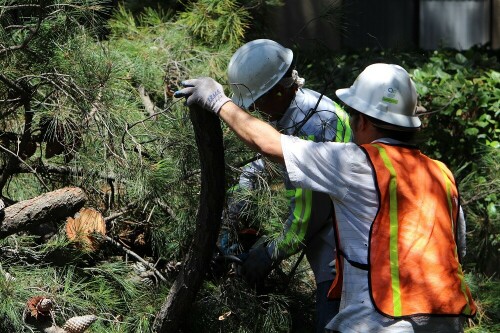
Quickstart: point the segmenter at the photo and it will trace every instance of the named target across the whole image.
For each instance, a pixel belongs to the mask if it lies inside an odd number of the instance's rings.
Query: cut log
[[[193,124],[199,156],[201,169],[201,187],[200,200],[197,217],[197,222],[194,238],[182,269],[172,287],[166,300],[156,317],[153,330],[160,333],[175,332],[179,331],[195,299],[197,293],[209,268],[209,264],[214,252],[219,231],[225,193],[225,168],[222,129],[218,117],[196,106],[190,106],[190,117]]]
[[[63,223],[68,216],[72,216],[80,210],[84,205],[87,199],[85,194],[82,189],[74,187],[68,187],[49,192],[29,200],[25,200],[10,206],[4,209],[4,217],[0,221],[0,240],[10,235],[18,232],[27,230],[32,227],[45,222],[60,221]]]

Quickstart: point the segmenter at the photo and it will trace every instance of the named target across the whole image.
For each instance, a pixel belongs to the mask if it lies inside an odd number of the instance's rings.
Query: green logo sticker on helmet
[[[387,89],[387,93],[386,96],[382,97],[382,101],[393,104],[397,104],[398,102],[398,100],[394,98],[396,95],[397,89],[390,87]]]
[[[386,102],[393,104],[398,104],[398,100],[396,99],[391,98],[387,97],[383,97],[382,99],[385,103]]]

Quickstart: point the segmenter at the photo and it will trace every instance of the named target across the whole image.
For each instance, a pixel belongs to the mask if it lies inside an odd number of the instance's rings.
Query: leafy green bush
[[[435,52],[431,54],[427,62],[412,72],[413,78],[416,82],[421,102],[430,116],[424,125],[428,137],[427,148],[435,157],[443,160],[449,164],[457,166],[471,160],[474,154],[481,150],[484,145],[494,148],[500,148],[499,138],[500,130],[498,123],[500,112],[500,66],[496,58],[478,50],[473,49],[463,53],[448,51]]]

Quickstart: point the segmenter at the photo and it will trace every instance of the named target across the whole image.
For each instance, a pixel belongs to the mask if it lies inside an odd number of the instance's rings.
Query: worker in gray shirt
[[[245,44],[235,52],[228,65],[228,78],[233,93],[232,100],[245,109],[258,110],[281,133],[300,137],[317,142],[332,141],[348,142],[352,139],[347,115],[340,106],[327,97],[312,90],[303,88],[304,81],[293,67],[293,52],[272,40],[260,39]],[[317,331],[322,332],[326,323],[338,312],[339,301],[329,301],[326,296],[334,277],[330,264],[335,257],[335,244],[332,225],[333,206],[328,195],[293,186],[283,169],[284,184],[289,201],[288,208],[289,212],[281,236],[251,250],[241,269],[242,276],[252,285],[259,284],[280,261],[304,250],[314,275],[317,286]],[[258,159],[243,168],[239,181],[239,189],[251,190],[258,187],[259,179],[266,169],[265,159]],[[238,201],[229,199],[232,204],[228,209],[231,219],[237,218],[239,211],[245,205]]]

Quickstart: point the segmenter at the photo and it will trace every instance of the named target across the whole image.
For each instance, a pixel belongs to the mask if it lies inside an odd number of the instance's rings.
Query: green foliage
[[[496,58],[474,50],[461,53],[448,51],[434,52],[423,66],[413,71],[413,77],[416,83],[422,105],[433,114],[426,123],[426,131],[433,134],[427,148],[434,156],[452,165],[458,165],[471,159],[481,145],[485,145],[495,148],[500,148],[498,137],[500,133],[497,120],[500,114],[500,66]]]
[[[144,283],[134,274],[134,270],[130,264],[120,260],[111,262],[104,261],[96,263],[91,260],[85,264],[80,260],[76,266],[69,264],[73,257],[59,258],[58,266],[43,265],[39,263],[27,264],[13,256],[6,257],[6,253],[15,253],[15,246],[31,244],[31,249],[25,252],[23,258],[37,262],[41,258],[47,258],[56,251],[50,244],[39,246],[33,244],[30,238],[18,238],[15,242],[10,237],[1,245],[5,253],[0,259],[5,263],[0,269],[0,294],[2,298],[0,302],[0,316],[3,320],[0,327],[7,332],[30,332],[22,320],[26,302],[33,296],[40,295],[52,299],[55,305],[54,312],[54,318],[60,326],[69,318],[77,315],[90,314],[96,314],[100,319],[93,327],[92,332],[148,332],[158,307],[151,304],[151,299],[166,297],[167,290],[157,287],[150,287]],[[11,276],[7,279],[6,271]]]
[[[166,263],[182,259],[191,240],[198,203],[199,184],[198,159],[191,127],[186,111],[178,101],[172,100],[171,91],[179,86],[178,81],[196,75],[222,76],[230,53],[229,47],[214,51],[204,46],[184,43],[191,38],[182,26],[169,20],[169,14],[148,10],[136,19],[122,9],[110,23],[111,34],[108,41],[98,42],[79,21],[82,16],[71,19],[67,11],[59,10],[44,18],[44,23],[60,30],[61,34],[37,34],[30,45],[38,53],[27,52],[21,47],[17,52],[2,53],[0,59],[7,79],[0,82],[0,102],[5,111],[2,118],[2,139],[20,136],[28,123],[32,131],[25,142],[36,147],[34,155],[18,153],[23,165],[34,166],[44,165],[52,170],[62,166],[77,171],[61,175],[40,169],[37,175],[18,173],[0,175],[7,183],[2,194],[14,200],[27,199],[48,190],[70,185],[82,187],[89,196],[88,205],[100,209],[103,215],[129,208],[128,214],[108,225],[108,234],[117,239],[123,233],[142,236],[148,247],[140,253],[145,257],[152,255]],[[28,252],[31,263],[5,261],[10,258],[0,257],[5,270],[16,277],[16,285],[3,281],[1,292],[5,297],[0,308],[2,321],[0,331],[23,332],[22,312],[28,298],[38,291],[46,293],[57,302],[57,323],[73,315],[96,314],[102,319],[92,326],[94,332],[149,332],[156,312],[168,290],[156,288],[150,290],[135,280],[132,267],[119,257],[108,263],[103,261],[113,249],[105,248],[93,258],[87,253],[81,253],[61,236],[56,236],[41,249]],[[18,103],[25,95],[19,94],[12,86],[23,86],[31,92],[23,103]],[[63,147],[65,153],[50,155],[46,152],[55,144]],[[12,157],[4,151],[1,156],[4,162],[2,170]],[[16,153],[16,141],[3,143]],[[11,245],[2,243],[2,254]],[[51,47],[46,53],[39,45]],[[150,110],[146,98],[154,106]],[[28,248],[34,244],[22,244]]]
[[[243,282],[236,279],[214,282],[209,281],[205,283],[198,302],[194,306],[193,312],[190,316],[191,320],[188,321],[188,331],[193,332],[203,331],[206,332],[236,332],[247,333],[260,331],[271,332],[286,332],[290,330],[291,326],[291,320],[289,310],[290,301],[284,294],[270,293],[263,295],[256,295],[247,289]],[[251,314],[251,321],[247,316]]]
[[[497,332],[500,327],[500,300],[498,296],[500,293],[500,283],[499,279],[489,278],[479,274],[466,274],[466,280],[476,301],[476,305],[478,306],[478,312],[476,316],[473,320],[469,320],[469,324],[465,331],[468,333],[491,332]]]
[[[490,276],[498,274],[498,269],[500,262],[500,217],[498,212],[499,208],[500,171],[500,152],[498,148],[493,148],[486,146],[474,155],[472,161],[462,167],[457,173],[457,177],[461,178],[460,185],[461,199],[465,212],[468,223],[468,255],[465,257],[467,266],[473,268]]]
[[[233,46],[239,46],[243,40],[250,18],[248,11],[243,7],[239,6],[238,1],[232,0],[201,0],[191,2],[186,12],[181,13],[178,23],[185,25],[192,36],[202,42],[213,47],[217,47],[222,44],[227,44]]]

